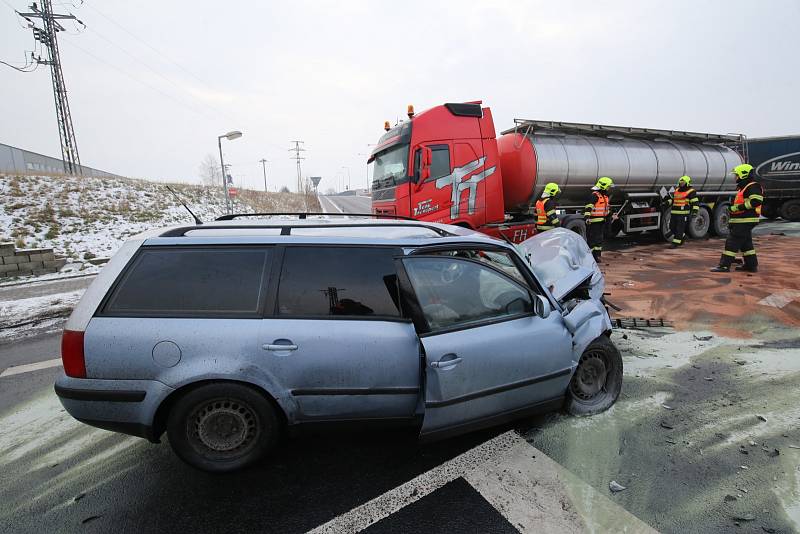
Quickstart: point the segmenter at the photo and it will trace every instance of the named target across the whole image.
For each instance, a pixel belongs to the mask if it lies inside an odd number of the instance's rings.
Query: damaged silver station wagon
[[[604,281],[584,241],[570,230],[551,230],[515,246],[460,227],[414,221],[367,219],[262,218],[227,216],[210,224],[165,229],[144,234],[125,243],[88,289],[66,324],[62,344],[63,371],[54,388],[68,413],[87,424],[157,441],[165,431],[176,454],[194,467],[217,472],[235,470],[265,457],[285,430],[319,422],[396,422],[419,426],[422,439],[447,437],[539,412],[561,408],[577,416],[604,411],[616,401],[622,385],[622,360],[609,338],[612,324],[602,301]]]

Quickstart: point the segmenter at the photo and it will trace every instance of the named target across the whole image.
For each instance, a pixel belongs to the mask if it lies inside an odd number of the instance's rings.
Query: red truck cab
[[[463,226],[516,242],[524,241],[535,233],[535,226],[531,218],[507,215],[504,208],[503,182],[495,130],[490,108],[481,108],[481,102],[450,103],[434,107],[416,115],[409,106],[409,120],[388,129],[370,155],[369,162],[372,167],[372,209],[374,213],[410,217],[415,219]]]

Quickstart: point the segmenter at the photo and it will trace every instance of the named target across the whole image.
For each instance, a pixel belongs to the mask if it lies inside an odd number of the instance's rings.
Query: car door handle
[[[294,344],[286,344],[288,345],[280,344],[266,344],[262,345],[262,350],[273,351],[294,351],[298,349],[298,346]]]
[[[462,362],[462,358],[456,356],[456,358],[445,360],[434,361],[430,363],[430,367],[437,369],[446,368],[454,366]]]

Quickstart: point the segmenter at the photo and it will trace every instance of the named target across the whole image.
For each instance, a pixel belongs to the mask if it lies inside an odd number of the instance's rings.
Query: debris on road
[[[767,420],[764,416],[760,415],[757,415],[756,417],[763,422],[767,422]]]
[[[740,521],[745,522],[754,521],[756,517],[755,516],[754,514],[750,513],[745,513],[741,514],[738,514],[731,517],[735,521]]]
[[[693,338],[698,341],[708,341],[712,339],[714,337],[711,335],[701,336],[693,335]]]
[[[662,420],[660,424],[661,427],[667,429],[671,430],[675,428],[674,427],[671,423]]]
[[[613,480],[609,483],[609,488],[612,493],[616,493],[627,489],[627,487],[623,486],[617,482]]]

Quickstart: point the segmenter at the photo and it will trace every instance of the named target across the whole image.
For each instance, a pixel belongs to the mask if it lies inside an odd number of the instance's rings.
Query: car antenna
[[[197,225],[202,225],[203,223],[187,205],[169,185],[164,185],[172,194],[176,199],[190,214],[194,220]]]

